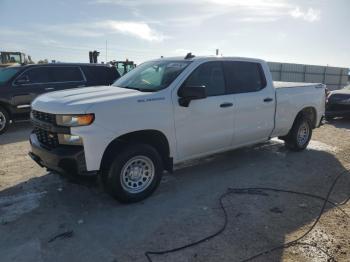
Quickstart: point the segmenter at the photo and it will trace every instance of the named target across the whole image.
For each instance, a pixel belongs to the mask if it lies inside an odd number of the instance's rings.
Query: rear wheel
[[[4,133],[5,133],[9,126],[9,123],[10,121],[8,112],[2,107],[0,107],[0,135]]]
[[[126,147],[124,150],[116,155],[109,168],[102,174],[105,187],[109,193],[121,202],[137,202],[142,200],[151,195],[159,185],[163,171],[163,165],[162,160],[159,154],[152,146],[144,144],[139,144]]]
[[[298,117],[295,121],[289,133],[285,138],[285,143],[286,147],[294,151],[300,151],[306,148],[308,145],[311,139],[312,133],[311,121],[303,117]]]

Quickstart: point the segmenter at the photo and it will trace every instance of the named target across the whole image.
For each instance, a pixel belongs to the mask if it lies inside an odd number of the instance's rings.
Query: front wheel
[[[311,121],[305,118],[301,117],[297,119],[296,119],[289,133],[286,137],[285,139],[285,143],[286,147],[294,151],[300,151],[305,149],[308,145],[311,139],[312,133]]]
[[[0,107],[0,135],[4,133],[5,133],[9,126],[10,118],[9,120],[9,115],[8,113],[4,108]]]
[[[139,144],[126,147],[123,151],[118,153],[115,157],[109,168],[103,176],[104,176],[103,180],[107,191],[119,201],[127,203],[140,201],[151,195],[159,185],[163,171],[163,165],[162,160],[158,152],[152,146],[144,144]]]

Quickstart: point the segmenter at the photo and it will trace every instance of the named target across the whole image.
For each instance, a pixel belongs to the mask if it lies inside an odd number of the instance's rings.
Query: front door
[[[49,67],[42,67],[38,66],[38,67],[29,68],[17,77],[14,81],[11,87],[12,101],[12,105],[20,111],[23,109],[29,108],[32,101],[39,95],[46,92],[51,88],[50,83],[52,81]]]
[[[206,62],[195,69],[184,83],[185,86],[205,86],[207,95],[207,98],[198,100],[192,100],[187,108],[179,105],[177,93],[173,95],[174,101],[175,124],[177,147],[177,151],[179,160],[183,160],[221,150],[230,147],[232,141],[233,131],[233,95],[226,95],[226,89],[222,63],[220,62]]]

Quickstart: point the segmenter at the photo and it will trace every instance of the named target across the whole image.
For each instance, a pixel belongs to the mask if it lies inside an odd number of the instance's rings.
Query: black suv
[[[338,90],[331,91],[328,95],[327,99],[325,116],[327,120],[331,120],[336,117],[350,117],[350,84],[342,89]]]
[[[10,120],[14,121],[28,119],[29,117],[31,103],[37,96],[46,92],[62,90],[73,88],[90,86],[109,85],[121,76],[115,67],[101,64],[74,64],[58,63],[56,64],[44,64],[17,66],[0,69],[0,135],[5,132],[8,127]]]

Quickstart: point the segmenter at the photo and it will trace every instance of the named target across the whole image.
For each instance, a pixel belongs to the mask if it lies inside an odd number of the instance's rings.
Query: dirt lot
[[[230,187],[270,187],[293,190],[324,196],[338,173],[350,167],[350,121],[337,120],[315,130],[309,149],[299,153],[289,152],[278,139],[257,146],[241,149],[188,163],[174,173],[165,175],[160,187],[152,197],[141,203],[130,205],[121,205],[103,192],[94,179],[68,179],[47,172],[36,165],[27,155],[29,147],[27,138],[31,128],[29,122],[13,125],[8,133],[0,137],[0,261],[147,261],[144,252],[148,250],[155,251],[177,247],[202,238],[220,228],[224,221],[223,211],[219,207],[219,197]],[[222,234],[197,246],[169,254],[151,256],[153,261],[240,261],[272,247],[280,245],[301,235],[312,225],[319,213],[323,202],[317,199],[277,192],[258,192],[254,194],[229,194],[223,200],[228,216],[227,228]],[[313,230],[301,241],[312,246],[295,246],[284,250],[280,249],[260,257],[252,261],[330,261],[328,257],[313,245],[325,250],[338,261],[350,261],[350,219],[343,212],[331,205],[327,205],[325,214]],[[350,192],[350,174],[345,174],[336,186],[330,200],[338,203],[346,200]],[[350,201],[342,209],[350,215]],[[70,232],[66,237],[54,238],[58,233]]]

